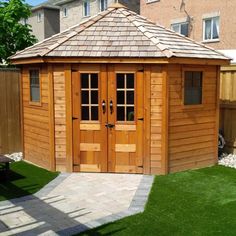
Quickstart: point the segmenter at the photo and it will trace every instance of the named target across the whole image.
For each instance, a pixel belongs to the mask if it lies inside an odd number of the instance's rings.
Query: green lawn
[[[184,235],[188,236],[193,235],[224,235],[222,236],[236,235],[236,170],[220,166],[173,174],[166,176],[157,176],[156,178],[144,213],[125,218],[119,221],[109,224],[100,227],[82,234],[83,235],[146,235],[165,235],[169,236],[176,235]]]
[[[11,173],[10,171],[8,180],[3,180],[1,177],[0,182],[0,201],[20,197],[31,194],[35,193],[52,180],[58,175],[58,172],[50,172],[46,170],[27,163],[26,163],[22,161],[20,162],[16,162],[11,164]]]

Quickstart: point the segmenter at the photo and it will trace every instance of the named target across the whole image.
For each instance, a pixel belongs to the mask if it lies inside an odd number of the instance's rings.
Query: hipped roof
[[[86,57],[127,58],[170,58],[174,57],[185,58],[214,59],[229,60],[226,56],[202,44],[198,43],[171,30],[165,28],[150,21],[134,12],[119,4],[116,4],[95,16],[90,18],[86,21],[76,25],[70,28],[65,31],[55,35],[21,51],[10,57],[11,60],[41,57]]]

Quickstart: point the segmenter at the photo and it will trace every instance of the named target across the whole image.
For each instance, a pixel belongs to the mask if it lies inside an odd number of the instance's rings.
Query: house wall
[[[226,0],[225,1],[219,0],[207,0],[209,1],[201,0],[196,1],[192,0],[185,0],[186,8],[187,13],[193,18],[192,24],[193,28],[190,34],[190,37],[197,41],[203,41],[203,19],[204,15],[208,15],[217,13],[220,17],[220,39],[218,42],[214,42],[204,43],[207,45],[213,47],[217,49],[236,49],[236,15],[234,14],[234,10],[236,7],[236,1]],[[153,21],[158,23],[170,29],[171,24],[175,21],[185,21],[187,16],[185,12],[180,9],[182,0],[161,1],[154,1],[147,4],[147,0],[141,0],[141,15],[145,16]]]
[[[47,169],[50,169],[50,155],[49,124],[49,103],[48,101],[49,97],[48,70],[46,65],[42,65],[40,70],[41,86],[41,105],[30,105],[29,73],[29,67],[25,65],[22,69],[21,85],[22,87],[22,108],[23,138],[23,145],[24,159]],[[38,67],[36,64],[32,68]]]
[[[60,20],[59,16],[60,12],[59,9],[44,9],[44,24],[45,38],[51,37],[51,36],[60,32]]]
[[[44,11],[45,10],[41,9],[33,12],[32,13],[28,20],[28,24],[32,26],[32,34],[36,36],[35,37],[39,40],[37,41],[42,41],[45,37],[45,33],[44,28],[45,30],[44,21]],[[42,16],[42,19],[39,23],[37,20],[37,13],[40,12],[41,12]]]
[[[217,162],[218,118],[218,94],[217,77],[219,81],[218,71],[216,66],[212,66],[190,67],[192,70],[204,68],[203,87],[203,104],[199,107],[195,107],[189,108],[183,105],[183,86],[182,75],[184,68],[190,68],[179,65],[170,65],[168,70],[169,84],[169,122],[168,141],[169,149],[168,147],[169,172],[173,172],[213,165]]]

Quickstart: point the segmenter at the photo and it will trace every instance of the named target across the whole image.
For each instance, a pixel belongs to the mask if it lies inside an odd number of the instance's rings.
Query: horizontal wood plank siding
[[[179,65],[169,65],[169,85],[170,89],[169,116],[169,151],[168,149],[169,157],[169,172],[174,172],[179,171],[212,165],[216,162],[216,138],[218,133],[216,117],[217,117],[217,105],[216,101],[217,85],[217,67],[213,66],[190,67],[192,71],[203,68],[204,73],[203,84],[203,103],[201,107],[189,108],[183,105],[183,89],[182,85],[183,83],[182,79],[184,67]]]
[[[54,92],[54,102],[55,130],[55,158],[56,170],[59,171],[66,171],[66,108],[65,87],[65,79],[64,66],[54,66],[53,69]]]
[[[30,99],[29,78],[29,67],[23,67],[22,72],[22,81],[23,111],[23,122],[24,144],[24,159],[42,167],[50,170],[50,158],[49,135],[49,122],[48,99],[48,75],[47,66],[45,65],[40,67],[41,91],[41,105],[31,105],[29,99]]]

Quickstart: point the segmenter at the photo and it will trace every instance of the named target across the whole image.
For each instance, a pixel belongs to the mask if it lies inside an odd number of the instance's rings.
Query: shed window
[[[188,22],[182,22],[184,23],[179,23],[173,24],[171,25],[171,29],[174,31],[187,37],[189,32],[189,26]]]
[[[33,102],[40,102],[40,85],[39,70],[35,69],[36,70],[30,70],[30,101]]]
[[[83,3],[83,16],[90,16],[90,0],[84,0]]]
[[[202,72],[196,71],[185,71],[184,78],[184,105],[193,105],[202,104]]]

